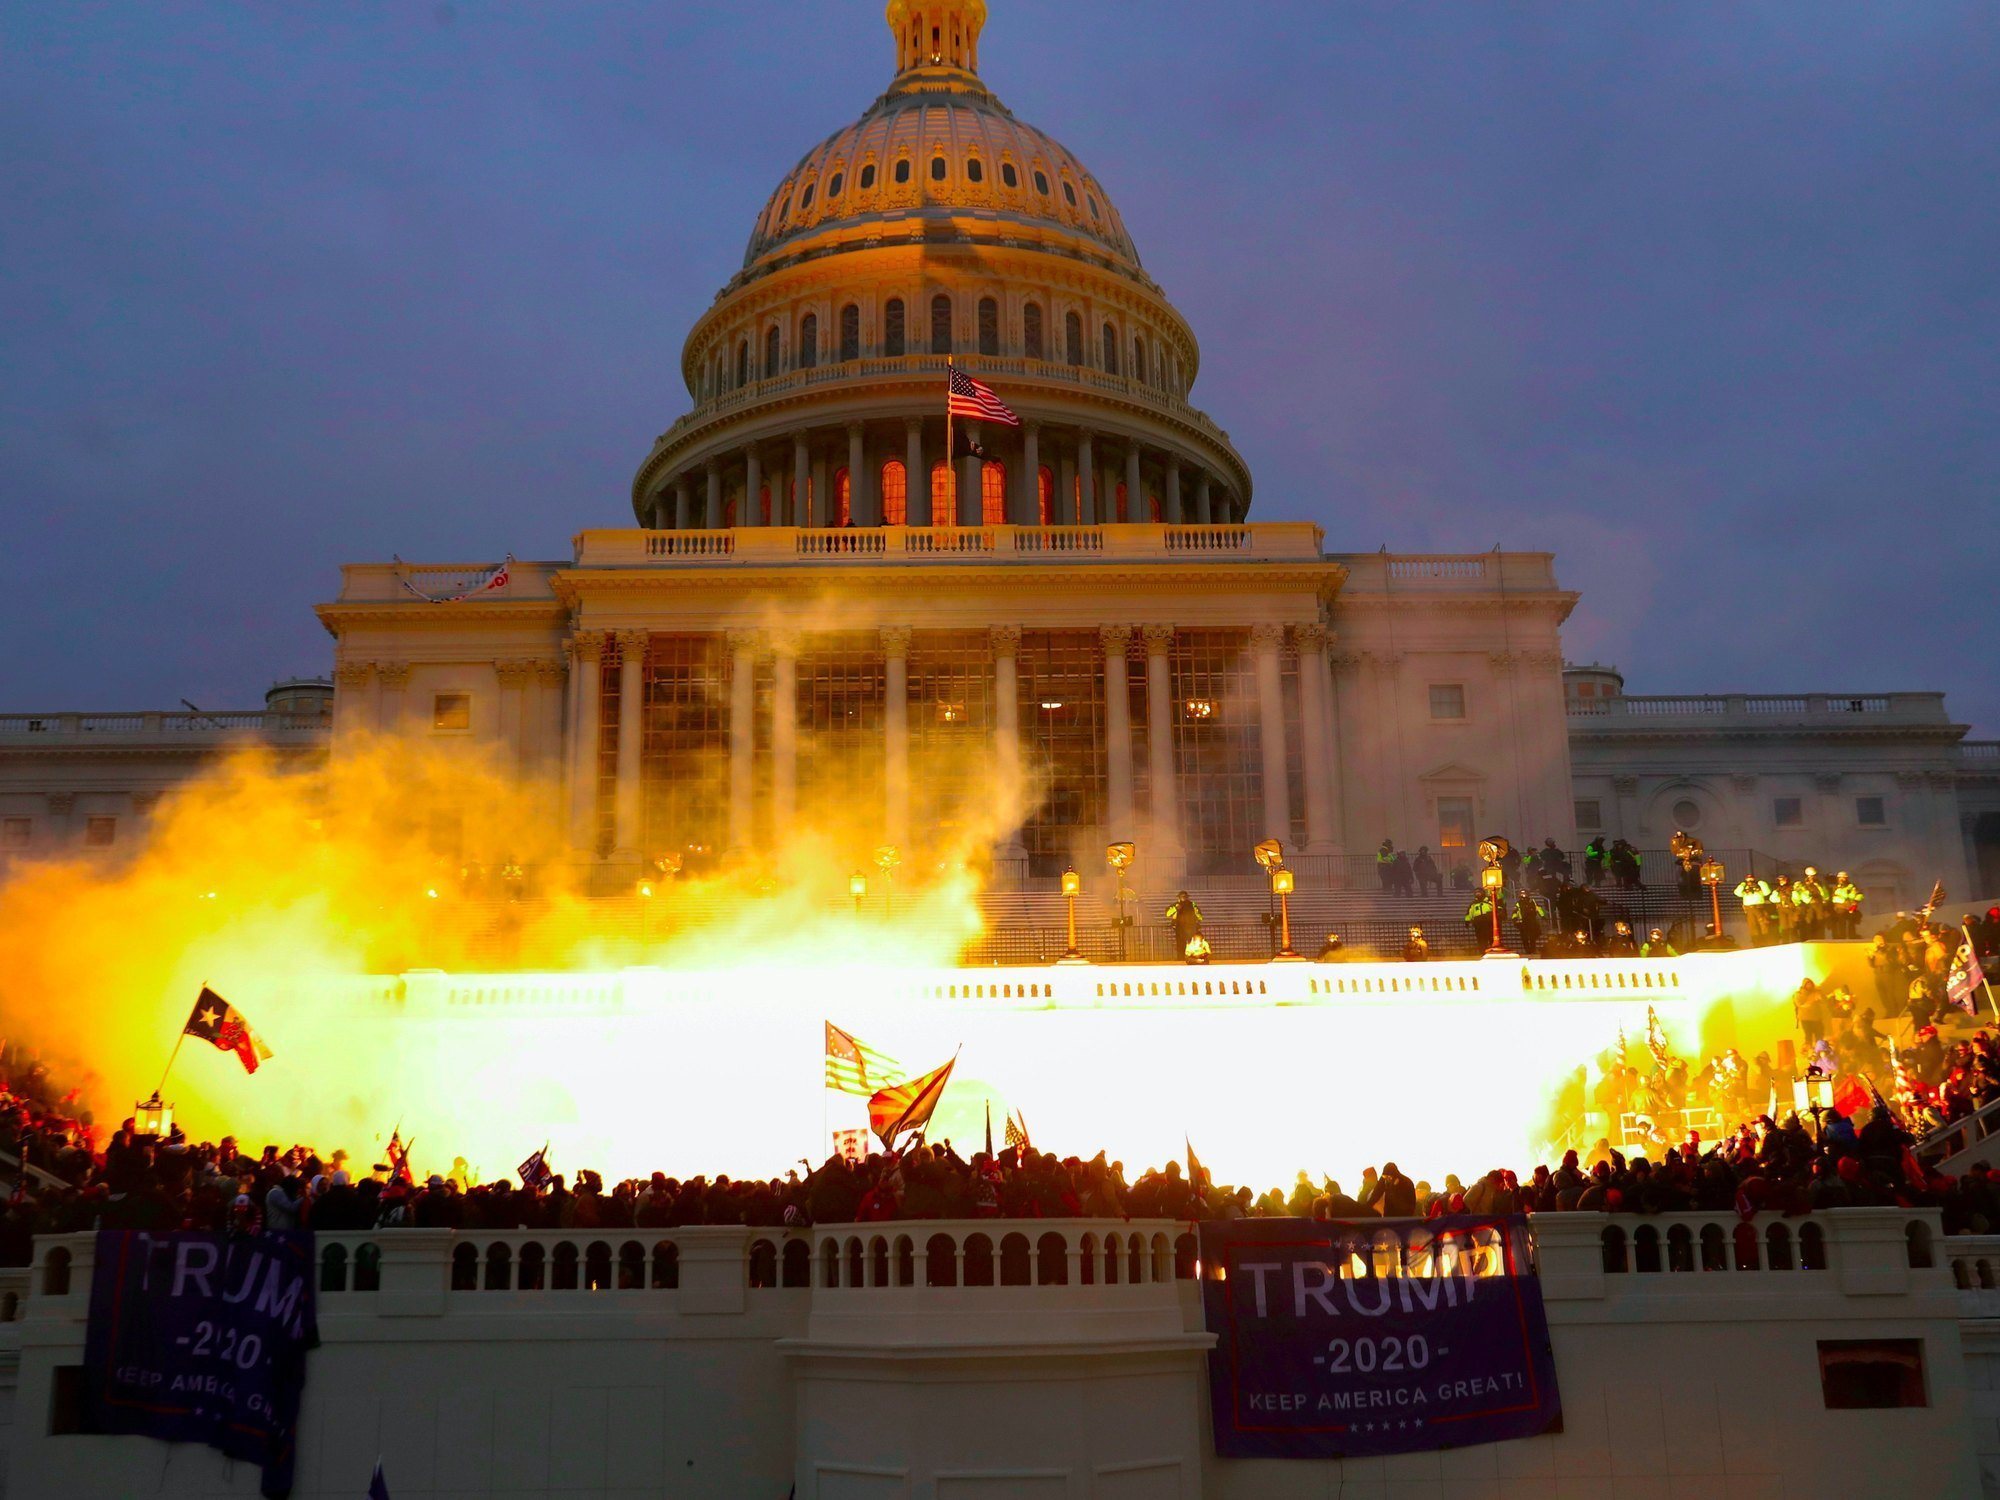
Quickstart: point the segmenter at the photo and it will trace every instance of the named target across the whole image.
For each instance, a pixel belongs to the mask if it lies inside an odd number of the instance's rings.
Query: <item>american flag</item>
[[[1010,1113],[1005,1120],[1004,1135],[1006,1147],[1014,1149],[1027,1148],[1030,1144],[1030,1138],[1026,1129],[1024,1115],[1017,1118],[1016,1113]]]
[[[976,420],[989,420],[1012,426],[1020,426],[1020,417],[987,386],[953,366],[948,377],[948,411],[951,416]]]
[[[824,1024],[825,1032],[825,1089],[868,1097],[881,1088],[901,1083],[907,1076],[896,1060],[868,1046],[827,1020]]]

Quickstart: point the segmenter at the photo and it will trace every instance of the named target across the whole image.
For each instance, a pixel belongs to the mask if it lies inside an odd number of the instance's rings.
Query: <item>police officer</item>
[[[1858,938],[1861,919],[1861,905],[1865,896],[1845,871],[1839,871],[1829,898],[1834,936],[1849,939]]]
[[[1741,904],[1753,946],[1761,946],[1770,941],[1772,888],[1766,881],[1752,874],[1745,877],[1735,888],[1735,893]]]
[[[1798,940],[1803,941],[1817,941],[1824,933],[1828,902],[1827,888],[1819,881],[1816,868],[1808,865],[1799,881],[1795,882],[1793,888],[1793,900],[1798,916]]]
[[[1375,858],[1379,883],[1384,892],[1391,891],[1396,852],[1392,841],[1386,837],[1379,846]]]

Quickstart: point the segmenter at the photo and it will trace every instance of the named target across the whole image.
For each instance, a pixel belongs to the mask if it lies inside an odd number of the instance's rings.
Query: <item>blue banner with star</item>
[[[1465,1446],[1560,1431],[1561,1407],[1540,1285],[1530,1263],[1525,1218],[1456,1216],[1427,1220],[1329,1221],[1260,1218],[1200,1225],[1201,1281],[1206,1328],[1217,1337],[1208,1365],[1215,1446],[1218,1457],[1319,1459],[1379,1455]]]

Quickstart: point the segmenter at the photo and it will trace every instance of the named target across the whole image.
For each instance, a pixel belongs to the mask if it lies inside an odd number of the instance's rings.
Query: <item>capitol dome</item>
[[[886,91],[854,122],[807,151],[771,192],[751,231],[742,266],[686,337],[680,369],[694,407],[661,435],[633,481],[634,513],[654,529],[716,531],[750,524],[801,528],[1240,522],[1249,508],[1250,473],[1223,431],[1187,401],[1200,361],[1195,335],[1146,271],[1111,195],[1070,150],[1009,112],[977,73],[986,0],[889,0],[897,69]],[[994,388],[1023,422],[949,434],[943,417],[946,365],[956,364]]]

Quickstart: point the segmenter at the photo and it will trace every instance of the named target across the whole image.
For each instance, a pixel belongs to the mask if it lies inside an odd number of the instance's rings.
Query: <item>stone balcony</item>
[[[1567,711],[1573,730],[1608,733],[1688,728],[1711,730],[1859,729],[1916,726],[1952,727],[1941,692],[1901,692],[1885,694],[1834,694],[1750,695],[1744,694],[1627,696],[1568,700]]]
[[[295,714],[261,710],[202,712],[175,711],[110,713],[65,712],[0,714],[0,748],[16,749],[137,748],[201,749],[252,740],[279,746],[312,746],[324,743],[330,734],[331,716],[323,714]]]

